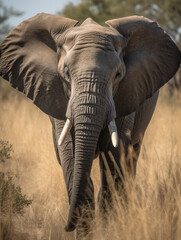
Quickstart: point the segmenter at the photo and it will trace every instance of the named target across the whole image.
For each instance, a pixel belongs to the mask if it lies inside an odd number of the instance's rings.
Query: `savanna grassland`
[[[138,164],[136,180],[127,187],[128,201],[128,205],[125,209],[116,198],[114,205],[114,211],[109,215],[107,225],[102,227],[100,218],[97,213],[94,225],[94,240],[173,240],[181,240],[181,123],[181,108],[178,97],[172,98],[166,97],[168,92],[164,91],[159,101],[151,123],[146,132]],[[67,240],[74,239],[74,233],[65,233],[64,228],[66,222],[68,211],[68,201],[61,168],[57,162],[54,150],[51,133],[51,125],[47,116],[44,114],[27,99],[12,92],[9,97],[0,101],[0,130],[1,134],[0,139],[5,140],[12,144],[14,150],[11,154],[11,158],[1,165],[3,171],[11,171],[15,174],[14,181],[22,190],[28,199],[33,199],[32,204],[24,209],[24,214],[12,214],[7,222],[10,221],[9,239],[18,240]],[[92,175],[95,187],[95,197],[99,188],[99,168],[98,161],[95,159],[92,171]],[[2,230],[0,227],[0,239],[2,239]]]

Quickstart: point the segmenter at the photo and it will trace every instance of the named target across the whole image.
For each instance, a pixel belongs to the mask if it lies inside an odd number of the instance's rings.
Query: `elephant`
[[[159,94],[159,89],[173,77],[179,68],[181,60],[181,50],[171,38],[156,22],[141,16],[130,16],[106,21],[105,27],[88,18],[81,25],[75,20],[45,13],[40,13],[21,23],[10,32],[0,44],[0,75],[14,87],[31,99],[36,106],[49,115],[52,127],[54,145],[57,158],[62,168],[70,206],[65,231],[77,230],[77,240],[86,237],[90,228],[86,220],[89,214],[81,209],[84,207],[90,209],[89,220],[94,218],[95,201],[94,196],[94,187],[90,175],[93,159],[99,155],[99,159],[101,178],[101,185],[98,197],[98,203],[101,211],[106,211],[106,200],[111,199],[108,179],[106,173],[108,165],[116,190],[124,189],[124,173],[120,160],[123,155],[129,169],[132,164],[132,175],[136,175],[136,165],[145,131],[152,117]],[[129,162],[128,154],[131,146],[135,157]],[[116,159],[114,163],[109,153]]]

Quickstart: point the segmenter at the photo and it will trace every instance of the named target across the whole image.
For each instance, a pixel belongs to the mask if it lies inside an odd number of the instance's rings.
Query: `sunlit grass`
[[[137,167],[137,173],[135,181],[129,180],[130,181],[127,185],[128,204],[126,208],[116,196],[113,209],[110,213],[105,226],[99,215],[96,207],[96,217],[93,230],[94,240],[106,240],[110,239],[119,240],[148,240],[168,240],[172,239],[176,240],[180,240],[181,232],[181,131],[180,123],[181,117],[181,109],[178,104],[168,104],[160,99],[151,123],[146,133]],[[51,133],[51,125],[47,116],[32,104],[30,100],[13,96],[6,100],[0,103],[0,125],[1,139],[6,140],[13,145],[12,159],[8,160],[4,170],[12,170],[17,176],[16,183],[21,186],[23,192],[28,198],[33,200],[32,205],[27,208],[23,216],[17,216],[13,218],[13,223],[14,239],[25,239],[69,240],[74,238],[74,233],[65,233],[64,228],[66,223],[68,211],[68,200],[61,168],[57,162],[54,150]],[[98,161],[96,159],[93,164],[92,175],[95,187],[95,199],[100,186],[99,167]]]

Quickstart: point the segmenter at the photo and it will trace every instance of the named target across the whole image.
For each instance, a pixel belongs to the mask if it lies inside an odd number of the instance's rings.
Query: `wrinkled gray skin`
[[[135,152],[133,162],[127,162],[128,169],[134,177],[136,170],[136,164],[144,134],[154,111],[157,100],[159,88],[167,82],[176,72],[180,64],[181,55],[180,51],[166,33],[151,20],[140,17],[133,17],[111,20],[106,23],[110,26],[102,27],[89,18],[81,26],[76,26],[76,21],[47,14],[39,14],[23,23],[13,30],[1,44],[1,56],[0,71],[1,75],[20,91],[24,92],[39,108],[49,115],[53,128],[53,139],[58,161],[62,167],[69,199],[70,207],[66,231],[71,231],[77,228],[77,239],[82,239],[89,231],[89,225],[86,220],[88,214],[81,212],[81,206],[86,206],[91,210],[90,219],[94,214],[94,192],[93,185],[90,175],[93,159],[99,154],[101,177],[101,185],[98,200],[100,209],[105,210],[105,200],[111,201],[111,197],[106,176],[106,168],[101,153],[105,154],[117,190],[124,188],[123,183],[108,153],[111,152],[124,178],[124,173],[121,168],[120,159],[122,153],[127,158],[128,147],[132,146]],[[119,143],[118,147],[113,147],[108,129],[109,123],[115,119],[118,131]],[[72,127],[60,147],[58,141],[67,117],[71,121]],[[120,148],[122,142],[124,149]]]

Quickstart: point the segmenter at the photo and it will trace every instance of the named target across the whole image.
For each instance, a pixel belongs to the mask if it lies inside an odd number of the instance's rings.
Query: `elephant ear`
[[[115,100],[117,115],[118,117],[126,115],[136,110],[145,100],[149,98],[170,79],[174,76],[178,69],[181,61],[181,53],[179,49],[166,32],[155,22],[143,17],[137,16],[131,16],[129,17],[121,18],[108,21],[105,23],[114,28],[128,40],[124,59],[126,66],[126,74],[123,80],[120,82],[118,90],[115,96]]]
[[[65,118],[66,104],[67,104],[61,80],[58,73],[58,67],[57,40],[62,33],[67,29],[76,25],[77,21],[49,14],[41,13],[23,22],[10,32],[0,45],[0,75],[6,80],[10,82],[12,86],[22,92],[36,104],[41,110],[55,118],[61,119]]]

